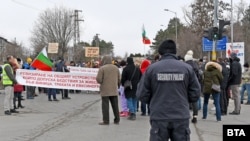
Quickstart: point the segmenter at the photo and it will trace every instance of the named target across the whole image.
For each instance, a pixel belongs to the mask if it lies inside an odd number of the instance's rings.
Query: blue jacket
[[[184,62],[177,60],[176,56],[172,54],[167,54],[162,56],[161,60],[152,64],[148,67],[146,71],[143,75],[137,89],[137,96],[140,100],[144,102],[149,103],[150,107],[150,116],[151,120],[173,120],[190,119],[189,102],[196,102],[200,95],[201,88],[195,73],[192,67],[188,64]]]
[[[26,61],[24,64],[23,62],[22,68],[25,69],[31,70],[35,70],[35,67],[34,69],[31,65],[30,67],[30,63],[29,65]]]

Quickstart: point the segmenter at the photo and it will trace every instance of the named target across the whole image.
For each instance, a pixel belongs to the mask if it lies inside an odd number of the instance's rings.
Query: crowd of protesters
[[[199,110],[202,110],[200,118],[204,120],[208,117],[208,102],[212,98],[214,107],[210,109],[215,111],[216,121],[220,122],[222,120],[222,116],[231,115],[240,115],[241,108],[241,104],[243,104],[245,93],[247,90],[248,97],[246,105],[250,105],[250,72],[248,63],[244,63],[244,71],[242,71],[240,61],[236,53],[232,52],[228,58],[218,58],[215,60],[211,60],[206,56],[200,59],[193,58],[194,51],[190,50],[183,57],[177,56],[171,41],[166,41],[167,43],[162,45],[162,50],[158,49],[160,54],[155,56],[154,60],[150,59],[143,59],[140,64],[136,64],[132,58],[128,56],[127,60],[115,61],[112,63],[120,69],[120,81],[118,85],[119,87],[120,104],[120,117],[127,117],[128,120],[136,120],[136,114],[140,108],[141,116],[149,115],[151,120],[151,130],[162,128],[169,128],[164,126],[164,122],[158,120],[160,119],[169,123],[169,117],[173,116],[172,120],[175,120],[176,116],[178,117],[178,112],[183,113],[187,105],[184,103],[188,102],[188,108],[193,114],[191,120],[192,123],[197,123],[197,121]],[[181,67],[187,67],[190,71],[189,82],[180,75],[187,72],[181,72]],[[178,78],[177,79],[185,82],[186,89],[182,91],[180,83],[173,76],[174,72]],[[234,102],[234,108],[231,112],[228,109],[229,100],[231,97]],[[178,97],[178,95],[183,92],[187,95],[192,95],[192,96],[183,101],[183,97]],[[184,115],[179,115],[180,119],[185,118],[189,119],[189,112]],[[131,87],[124,86],[127,80],[130,80],[132,84]],[[100,125],[105,125],[109,124],[109,119],[100,123]],[[189,123],[183,122],[183,127],[187,127]],[[151,140],[154,140],[155,135],[151,134]],[[159,136],[166,136],[166,132]],[[190,92],[186,91],[189,86],[190,88]],[[165,94],[170,97],[163,98]],[[191,83],[196,86],[190,87]],[[175,60],[183,63],[179,64]],[[171,96],[176,94],[177,97]],[[156,122],[152,122],[153,118]],[[177,107],[180,107],[179,112]],[[176,135],[181,135],[181,132]],[[197,78],[193,80],[190,78]],[[117,120],[117,113],[115,116]],[[165,113],[162,111],[166,110]],[[166,117],[162,116],[165,114]]]
[[[88,62],[77,65],[74,61],[69,62],[60,57],[57,61],[53,61],[53,67],[52,71],[67,73],[71,71],[66,66],[75,66],[93,68],[98,68],[98,72],[95,80],[100,84],[100,92],[102,103],[102,113],[103,119],[100,125],[107,125],[110,123],[109,110],[109,101],[111,104],[114,115],[114,123],[119,125],[120,117],[127,117],[128,120],[136,120],[137,114],[140,108],[141,116],[150,115],[150,120],[152,133],[150,135],[150,140],[154,141],[157,135],[155,135],[157,129],[161,129],[167,132],[159,133],[161,137],[165,136],[173,139],[182,140],[183,136],[178,136],[184,133],[189,133],[189,128],[190,110],[192,113],[191,123],[197,123],[198,113],[202,109],[202,114],[201,118],[205,120],[207,117],[209,100],[212,99],[215,109],[216,121],[221,121],[223,116],[228,114],[233,115],[240,115],[241,106],[244,102],[245,90],[249,96],[245,105],[250,105],[250,73],[249,64],[245,62],[243,71],[236,53],[231,53],[229,58],[217,58],[217,60],[210,60],[205,56],[199,60],[193,57],[194,53],[192,50],[188,50],[184,57],[177,56],[175,43],[171,40],[166,40],[160,46],[158,52],[154,59],[144,58],[139,64],[134,62],[133,57],[127,57],[126,60],[112,60],[111,56],[104,56],[101,61]],[[5,90],[4,109],[5,115],[11,115],[11,113],[19,113],[16,109],[25,107],[21,101],[24,100],[22,93],[26,89],[26,99],[33,99],[37,96],[34,86],[23,86],[17,83],[15,76],[16,69],[20,69],[37,70],[31,66],[33,60],[28,57],[24,63],[21,59],[10,55],[1,69],[2,81]],[[79,93],[82,91],[70,89],[40,88],[38,89],[47,93],[48,97],[48,101],[59,101],[56,94],[61,94],[62,99],[71,99],[68,93]],[[178,130],[177,136],[169,134],[168,129],[174,130],[176,126],[182,126],[183,130]],[[228,106],[230,97],[234,102],[234,109],[228,113]],[[203,96],[203,102],[201,99]]]

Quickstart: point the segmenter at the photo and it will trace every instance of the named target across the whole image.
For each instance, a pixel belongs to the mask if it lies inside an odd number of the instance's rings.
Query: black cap
[[[176,54],[177,50],[176,49],[176,45],[174,41],[172,40],[166,40],[164,41],[163,41],[159,47],[158,51],[160,55],[163,55],[167,53]]]

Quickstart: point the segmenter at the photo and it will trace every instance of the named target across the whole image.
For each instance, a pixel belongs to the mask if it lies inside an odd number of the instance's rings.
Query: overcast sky
[[[80,14],[85,21],[80,23],[81,27],[81,33],[80,35],[81,41],[90,42],[96,33],[100,34],[100,38],[106,41],[111,41],[114,45],[114,49],[115,55],[124,56],[125,52],[130,53],[140,53],[144,54],[144,47],[146,54],[149,49],[148,45],[144,46],[142,43],[142,25],[144,24],[146,30],[146,34],[152,41],[156,34],[162,27],[161,25],[167,26],[169,20],[176,15],[173,13],[164,11],[164,9],[168,9],[177,12],[177,17],[181,19],[181,21],[185,23],[183,16],[183,8],[188,6],[188,5],[195,0],[1,0],[0,9],[0,36],[5,38],[10,41],[16,38],[17,42],[22,42],[26,47],[30,47],[29,39],[31,36],[31,31],[35,22],[38,18],[39,14],[48,8],[52,8],[56,6],[62,6],[73,9],[82,10]],[[232,0],[223,0],[229,2]]]

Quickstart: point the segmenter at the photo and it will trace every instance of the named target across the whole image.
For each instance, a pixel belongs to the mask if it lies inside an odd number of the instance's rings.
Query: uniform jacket
[[[120,73],[118,67],[112,64],[112,62],[111,57],[105,55],[102,61],[103,66],[99,68],[96,78],[96,80],[100,85],[100,92],[101,96],[117,96],[118,94],[118,87],[120,80]]]
[[[123,69],[121,81],[122,86],[124,86],[124,84],[126,80],[130,80],[132,75],[135,69],[135,71],[134,75],[131,81],[132,83],[132,89],[128,88],[127,87],[124,91],[126,99],[127,98],[136,98],[136,96],[137,84],[139,83],[141,76],[141,70],[137,67],[135,66],[133,61],[131,61],[133,60],[127,61],[127,64],[125,68]]]
[[[205,67],[204,75],[203,86],[204,84],[203,91],[204,94],[209,94],[214,93],[216,92],[212,90],[212,87],[211,89],[213,83],[219,85],[221,84],[223,78],[222,73],[222,69],[221,65],[215,62],[208,62]]]
[[[140,100],[146,103],[149,103],[150,107],[150,116],[151,120],[173,120],[186,119],[190,118],[189,102],[196,102],[200,95],[200,85],[192,67],[188,64],[184,62],[177,60],[176,56],[172,54],[165,54],[159,61],[152,64],[148,67],[141,80],[139,84],[138,89],[137,95]]]

